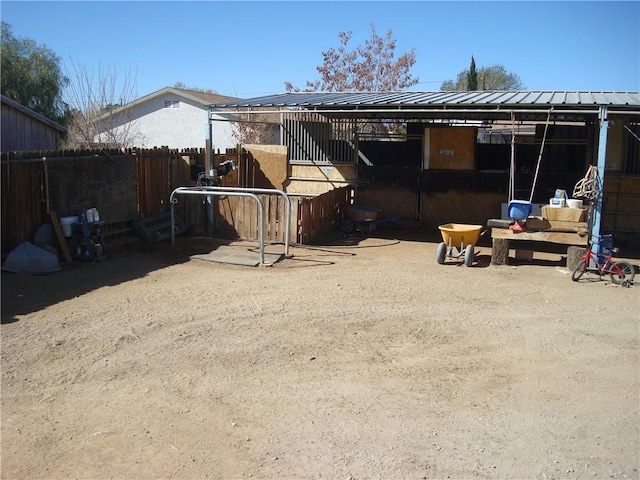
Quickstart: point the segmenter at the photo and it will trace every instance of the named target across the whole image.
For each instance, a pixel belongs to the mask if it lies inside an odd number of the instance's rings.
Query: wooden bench
[[[491,228],[492,244],[492,250],[491,265],[508,265],[509,251],[512,241],[535,241],[539,242],[569,245],[567,266],[571,267],[573,263],[569,258],[578,258],[585,252],[588,241],[588,227],[586,222],[570,222],[549,220],[531,216],[526,222],[526,231],[519,232],[513,231],[508,228]]]

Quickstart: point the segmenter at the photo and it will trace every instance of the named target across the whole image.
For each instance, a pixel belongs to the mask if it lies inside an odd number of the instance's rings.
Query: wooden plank
[[[527,231],[521,232],[515,232],[509,229],[491,228],[491,234],[492,238],[498,238],[512,240],[521,240],[538,241],[552,243],[571,245],[587,245],[588,236],[576,233],[560,232],[531,232]]]
[[[246,225],[247,221],[247,215],[246,202],[247,198],[241,197],[236,197],[236,212],[234,226],[240,238],[248,238]]]
[[[298,226],[297,228],[298,223],[299,207],[299,197],[290,197],[291,201],[291,216],[290,220],[291,222],[289,234],[289,243],[292,244],[298,243],[297,234]]]
[[[284,217],[282,206],[283,206],[284,200],[280,195],[270,195],[270,214],[269,223],[271,231],[271,235],[272,241],[279,243],[283,243],[284,239],[282,228]]]
[[[277,210],[273,196],[269,195],[263,195],[262,199],[264,207],[264,215],[265,241],[272,242],[277,242],[277,232],[275,226],[275,219],[277,215]]]
[[[274,232],[274,240],[278,243],[284,242],[283,231],[282,233],[284,222],[284,215],[283,208],[284,200],[281,196],[277,195],[272,195],[271,198],[272,204],[272,208],[273,216],[271,220],[271,224]]]
[[[258,239],[258,214],[259,208],[256,201],[252,198],[248,197],[245,197],[245,228],[247,232],[245,235],[245,238],[254,239]]]
[[[588,222],[578,222],[558,220],[551,220],[540,217],[529,217],[526,221],[526,231],[550,231],[563,232],[586,233],[588,229]]]
[[[551,220],[539,217],[527,217],[526,230],[529,232],[533,231],[556,232],[570,232],[577,233],[581,235],[586,235],[589,231],[589,224],[586,222],[571,222],[560,220]]]
[[[56,212],[52,210],[49,213],[54,231],[66,262],[71,264],[72,259],[64,236],[60,226],[58,217]]]

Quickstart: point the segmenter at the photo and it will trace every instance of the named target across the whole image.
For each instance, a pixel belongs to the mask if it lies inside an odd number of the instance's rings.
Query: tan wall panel
[[[266,180],[266,183],[271,185],[277,189],[283,189],[287,178],[287,147],[278,145],[243,145],[243,148],[252,155],[256,163],[256,167],[262,174]],[[260,187],[265,188],[261,184]]]
[[[465,194],[451,191],[446,193],[439,193],[423,194],[422,224],[430,228],[434,228],[447,223],[462,223],[486,225],[488,219],[492,218],[499,219],[501,215],[501,202],[505,201],[504,194],[482,193]]]
[[[610,122],[607,134],[606,165],[607,170],[612,170],[614,171],[622,169],[622,153],[623,149],[624,127],[621,121]]]
[[[356,191],[355,203],[364,206],[382,209],[382,217],[400,217],[401,219],[412,220],[416,219],[417,213],[417,193],[415,189],[403,188],[389,185],[379,186],[377,185],[367,189]]]
[[[343,180],[351,182],[355,182],[357,178],[357,169],[355,165],[305,165],[295,164],[290,167],[291,173],[291,177],[295,179],[302,178],[333,180]]]
[[[425,130],[425,137],[429,140],[425,142],[425,165],[431,169],[475,170],[476,129],[472,127],[431,127]]]
[[[345,186],[345,183],[335,183],[316,181],[293,180],[295,181],[290,181],[285,190],[289,194],[306,195],[313,196],[325,193],[334,189]]]
[[[290,179],[285,186],[285,191],[292,194],[317,195],[350,184],[355,184],[357,180],[357,167],[353,165],[303,165],[295,164],[290,166]]]

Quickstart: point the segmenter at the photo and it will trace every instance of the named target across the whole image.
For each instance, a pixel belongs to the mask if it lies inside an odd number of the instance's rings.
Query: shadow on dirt
[[[150,245],[144,244],[137,236],[116,244],[106,244],[105,257],[101,262],[75,262],[63,265],[61,270],[50,274],[38,276],[1,272],[1,324],[15,323],[20,315],[25,315],[103,287],[115,285],[143,277],[154,271],[189,261],[192,255],[208,253],[220,246],[234,244],[234,240],[206,237],[181,236],[177,238],[175,248],[167,241]],[[403,241],[426,242],[436,245],[442,241],[440,234],[437,230],[411,228],[407,229],[380,228],[368,235],[355,234],[347,235],[337,229],[329,233],[310,245],[296,245],[296,255],[286,258],[278,264],[278,268],[303,268],[334,265],[339,258],[357,255],[358,249],[380,248],[397,244]],[[535,258],[528,260],[509,259],[509,266],[528,265],[564,267],[566,263],[566,246],[542,245],[547,252],[557,254],[557,260]],[[478,249],[471,268],[488,268],[491,264],[491,238],[489,233],[480,237],[476,245]],[[445,266],[464,266],[464,259],[446,261]],[[527,245],[523,241],[521,247],[540,251],[541,245]],[[637,272],[640,267],[632,261]],[[363,241],[374,238],[375,242]]]
[[[227,245],[232,241],[211,238],[191,237],[178,237],[175,249],[168,241],[149,245],[144,243],[137,238],[127,240],[117,244],[106,244],[104,259],[98,262],[87,262],[77,261],[70,263],[63,263],[61,270],[45,275],[33,275],[12,273],[1,271],[1,324],[14,323],[19,315],[25,315],[103,287],[116,285],[145,276],[151,272],[174,265],[190,261],[190,255],[207,253],[221,245]]]

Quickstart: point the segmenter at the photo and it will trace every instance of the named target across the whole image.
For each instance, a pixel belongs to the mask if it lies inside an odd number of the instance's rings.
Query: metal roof
[[[640,115],[640,92],[524,91],[438,91],[434,92],[306,92],[284,93],[247,99],[227,101],[210,105],[211,110],[228,109],[261,109],[273,111],[310,110],[332,116],[371,118],[454,118],[508,118],[513,111],[522,118],[528,113],[532,118],[540,118],[552,110],[555,118],[571,116],[577,118],[597,114],[603,105],[611,112]]]

